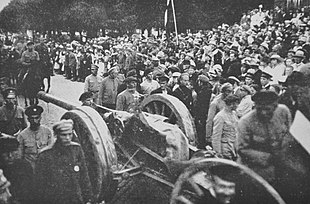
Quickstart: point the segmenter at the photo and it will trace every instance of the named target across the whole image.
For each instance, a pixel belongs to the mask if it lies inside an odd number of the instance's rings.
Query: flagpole
[[[178,46],[178,32],[177,28],[176,17],[174,5],[174,0],[171,0],[173,13],[174,23],[176,35],[176,42]]]

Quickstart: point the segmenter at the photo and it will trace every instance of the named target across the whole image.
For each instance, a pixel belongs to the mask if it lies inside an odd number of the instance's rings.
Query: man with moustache
[[[22,130],[27,127],[27,124],[25,116],[24,109],[21,107],[17,105],[17,101],[16,90],[13,88],[9,88],[4,91],[3,96],[5,100],[5,104],[1,107],[0,108],[0,131],[7,134],[17,136],[18,133]]]
[[[29,162],[34,170],[35,168],[35,163],[37,159],[39,154],[45,146],[51,145],[54,141],[51,130],[45,126],[40,123],[41,121],[43,109],[41,106],[35,105],[31,106],[26,109],[25,114],[27,115],[30,126],[25,129],[19,134],[17,138],[20,144],[19,147],[20,153],[22,158]]]

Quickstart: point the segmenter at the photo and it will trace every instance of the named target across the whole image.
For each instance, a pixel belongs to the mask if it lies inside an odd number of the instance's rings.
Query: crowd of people
[[[187,107],[195,122],[197,133],[197,146],[200,150],[211,146],[219,157],[239,162],[248,166],[272,184],[289,203],[304,203],[309,200],[310,185],[307,181],[310,172],[309,155],[303,145],[303,141],[295,140],[296,136],[290,133],[292,122],[300,120],[296,115],[310,119],[310,17],[306,11],[300,11],[285,13],[277,6],[272,15],[261,7],[242,16],[241,21],[231,26],[224,24],[211,30],[182,34],[171,39],[140,35],[126,36],[115,38],[103,38],[91,39],[84,43],[73,41],[69,43],[47,41],[45,47],[49,51],[50,61],[50,73],[63,74],[68,80],[85,82],[84,91],[79,98],[83,105],[95,106],[94,104],[122,111],[135,112],[141,100],[153,94],[166,94],[176,97]],[[23,158],[30,163],[29,175],[37,172],[37,178],[45,203],[65,203],[69,200],[73,203],[92,202],[88,176],[84,173],[85,165],[84,157],[78,144],[71,143],[72,133],[72,121],[63,121],[53,127],[54,137],[51,131],[42,127],[39,123],[42,110],[39,106],[33,105],[26,112],[15,104],[16,90],[8,88],[8,84],[14,84],[13,72],[6,69],[0,73],[7,77],[0,80],[0,86],[3,98],[3,105],[0,109],[0,129],[3,133],[17,136],[19,152],[24,152]],[[73,185],[64,174],[67,170],[71,173],[77,172],[84,179],[82,184],[74,177],[75,185],[64,188],[68,185]],[[5,160],[0,167],[14,188],[14,179],[7,173]],[[35,54],[27,57],[20,48],[20,56],[23,63],[29,58],[39,59],[39,55]],[[56,180],[63,184],[60,190],[54,188]],[[15,121],[15,128],[7,128],[11,121]],[[25,113],[28,117],[31,126],[27,128]],[[58,169],[63,176],[57,177],[54,169]],[[18,53],[19,46],[11,50]],[[79,195],[72,195],[72,188]],[[72,151],[62,147],[69,145]],[[12,150],[3,152],[6,156]],[[56,191],[59,197],[52,197]],[[74,156],[74,165],[70,160]],[[34,43],[27,43],[29,48]],[[64,158],[56,156],[60,153]],[[82,185],[86,188],[78,188]]]

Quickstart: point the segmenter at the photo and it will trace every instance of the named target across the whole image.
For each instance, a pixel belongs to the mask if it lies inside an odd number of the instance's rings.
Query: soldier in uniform
[[[122,92],[119,94],[118,94],[116,102],[116,110],[126,111],[130,112],[134,112],[141,98],[140,99],[141,95],[136,91],[137,81],[138,80],[134,77],[130,76],[125,79],[124,82],[127,86],[127,89]]]
[[[17,105],[17,103],[16,90],[13,88],[9,88],[4,91],[3,95],[5,100],[5,105],[3,105],[0,109],[0,131],[7,134],[12,135],[16,135],[22,130],[27,127],[27,124],[25,116],[24,109],[21,107]]]
[[[20,144],[19,147],[20,153],[22,158],[28,161],[31,165],[34,170],[35,168],[35,163],[39,154],[45,146],[51,145],[54,141],[51,130],[45,126],[40,124],[42,112],[43,112],[43,108],[41,106],[35,105],[31,106],[26,109],[25,114],[27,115],[30,126],[25,129],[19,134],[17,138]]]
[[[27,71],[27,69],[29,69],[34,62],[38,62],[40,59],[39,54],[38,52],[34,50],[34,43],[30,41],[30,42],[27,43],[27,50],[22,53],[21,58],[21,63],[24,67],[22,73],[21,72],[20,77],[23,77]]]
[[[99,67],[97,65],[93,64],[91,66],[91,70],[92,74],[86,77],[84,87],[84,92],[91,92],[93,94],[93,98],[95,103],[98,104],[98,95],[100,87],[101,81],[102,83],[102,78],[99,76],[97,76],[98,71]]]
[[[73,132],[73,122],[70,118],[69,120],[62,120],[54,125],[53,128],[54,135],[56,135],[57,139],[53,146],[47,148],[40,153],[36,165],[36,171],[35,175],[36,183],[36,190],[38,197],[38,203],[53,204],[83,204],[91,202],[93,198],[91,185],[85,160],[84,154],[81,147],[78,143],[72,142]]]

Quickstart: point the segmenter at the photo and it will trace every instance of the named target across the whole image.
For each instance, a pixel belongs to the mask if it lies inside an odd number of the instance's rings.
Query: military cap
[[[167,69],[173,73],[176,72],[180,72],[180,69],[176,66],[171,66]]]
[[[254,74],[253,74],[249,72],[247,73],[246,73],[245,77],[247,77],[253,79],[254,79]]]
[[[154,71],[152,70],[154,69],[146,69],[144,72],[144,76],[146,76]]]
[[[79,98],[79,101],[84,101],[89,98],[92,98],[93,96],[92,92],[85,92],[81,94]]]
[[[265,90],[261,90],[263,91],[260,91],[256,93],[251,97],[253,102],[254,101],[257,104],[267,105],[277,101],[279,97],[274,91]]]
[[[56,134],[60,132],[65,131],[73,130],[73,124],[74,124],[72,120],[70,119],[64,119],[60,120],[59,122],[56,122],[53,126],[53,130],[55,134],[56,132]]]
[[[137,77],[137,71],[134,69],[133,69],[129,71],[128,70],[127,77],[134,76],[132,77]]]
[[[0,153],[16,151],[18,149],[19,145],[19,143],[17,139],[15,139],[17,138],[3,133],[0,133],[1,134],[0,137]]]
[[[137,78],[132,76],[125,78],[124,83],[129,83],[135,81],[133,82],[137,82]]]
[[[209,82],[209,79],[206,75],[202,74],[198,76],[198,80],[202,82]]]
[[[27,116],[37,115],[41,115],[43,111],[43,108],[41,106],[35,105],[31,105],[33,106],[28,106],[30,107],[26,108],[25,113]]]
[[[211,166],[209,170],[212,176],[216,176],[226,181],[233,182],[237,182],[240,178],[241,174],[241,170],[239,168],[232,165],[222,164],[217,164],[219,165]]]
[[[16,98],[16,89],[14,88],[8,87],[10,88],[5,89],[3,93],[3,97],[6,98]]]
[[[91,65],[92,70],[94,68],[98,69],[100,67],[96,66],[98,65],[92,64]]]
[[[238,83],[240,83],[240,80],[238,79],[234,76],[229,76],[228,79],[228,81],[234,81]]]
[[[169,81],[169,77],[168,76],[164,74],[161,74],[157,77],[160,82],[163,81],[167,81],[168,82]]]
[[[113,66],[115,67],[111,67],[108,71],[109,75],[110,74],[113,72],[118,72],[118,66]]]
[[[268,79],[271,79],[273,76],[270,74],[264,71],[263,71],[261,75],[261,77]]]
[[[34,45],[34,42],[33,41],[29,41],[29,43],[28,41],[26,45],[29,46]]]

